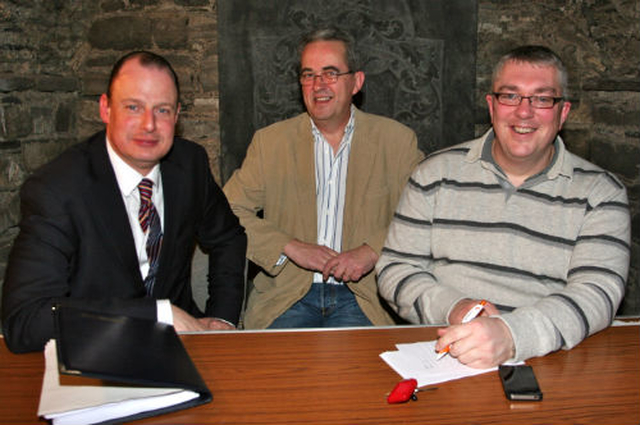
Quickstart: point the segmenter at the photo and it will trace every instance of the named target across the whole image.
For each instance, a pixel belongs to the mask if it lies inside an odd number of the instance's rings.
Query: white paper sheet
[[[379,356],[404,379],[413,378],[418,381],[418,387],[439,383],[485,373],[497,370],[497,367],[485,369],[478,369],[469,367],[461,363],[456,359],[448,355],[438,360],[435,348],[436,341],[430,341],[405,344],[397,344],[398,351],[386,351]]]
[[[114,419],[178,404],[198,397],[197,393],[177,388],[159,388],[94,386],[76,385],[60,385],[55,340],[50,340],[45,347],[45,371],[39,406],[38,415],[53,420],[53,424],[89,424]]]

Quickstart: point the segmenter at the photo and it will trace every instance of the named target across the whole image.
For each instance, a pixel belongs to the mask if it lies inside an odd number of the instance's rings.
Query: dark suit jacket
[[[24,184],[21,191],[21,214],[20,232],[11,251],[3,290],[2,323],[7,346],[14,352],[40,350],[54,333],[51,309],[56,303],[79,304],[96,310],[152,318],[156,318],[156,299],[168,299],[175,305],[197,317],[203,316],[193,300],[190,282],[191,261],[196,241],[209,255],[209,297],[204,314],[237,323],[243,299],[246,236],[221,190],[212,178],[205,149],[194,143],[176,137],[172,149],[160,163],[164,196],[164,238],[153,297],[146,297],[126,210],[107,152],[104,132],[100,132],[88,140],[73,147],[34,173]]]

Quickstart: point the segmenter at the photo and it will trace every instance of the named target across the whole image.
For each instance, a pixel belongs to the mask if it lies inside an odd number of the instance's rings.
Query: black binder
[[[151,320],[92,312],[69,306],[57,306],[54,310],[56,327],[57,351],[60,373],[81,376],[137,386],[180,388],[198,393],[199,397],[182,403],[117,419],[117,423],[153,416],[164,413],[183,409],[210,402],[212,396],[172,326]]]

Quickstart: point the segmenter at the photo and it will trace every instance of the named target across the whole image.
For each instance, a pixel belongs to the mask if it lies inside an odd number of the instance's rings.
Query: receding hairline
[[[308,45],[317,42],[341,42],[344,48],[345,60],[350,72],[361,71],[361,67],[360,60],[356,51],[354,38],[348,33],[340,29],[333,27],[327,27],[314,30],[303,35],[300,39],[298,46],[298,60],[301,61],[303,51],[305,50]]]
[[[129,63],[134,61],[144,68],[150,68],[165,72],[169,76],[173,83],[176,93],[176,104],[179,104],[180,100],[180,89],[178,77],[170,63],[163,57],[152,52],[146,51],[134,51],[122,56],[114,65],[111,72],[106,93],[108,98],[111,98],[113,85],[115,81],[120,74],[123,67]]]

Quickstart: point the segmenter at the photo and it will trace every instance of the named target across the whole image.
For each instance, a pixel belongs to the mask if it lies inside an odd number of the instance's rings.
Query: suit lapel
[[[93,182],[91,190],[86,194],[85,200],[87,211],[95,218],[96,226],[106,246],[106,250],[114,255],[117,259],[132,276],[134,282],[143,285],[134,242],[126,210],[113,169],[108,157],[104,132],[102,132],[91,140],[90,147],[91,168],[93,172]]]
[[[314,243],[317,241],[317,220],[315,166],[314,141],[312,133],[310,120],[308,114],[303,114],[298,129],[298,133],[297,142],[290,145],[292,150],[291,154],[294,160],[296,175],[294,182],[297,194],[296,198],[299,200],[299,205],[295,206],[300,213],[299,217],[302,222],[302,229],[304,229],[306,241]]]
[[[176,243],[180,226],[179,219],[182,215],[182,210],[188,203],[187,201],[188,191],[193,189],[184,181],[184,175],[179,164],[171,160],[171,153],[161,163],[160,171],[162,176],[163,193],[164,201],[164,216],[163,239],[158,266],[158,270],[156,278],[156,289],[158,290],[165,285],[171,264],[175,264],[172,260],[176,254],[183,255],[185,254],[175,253]],[[176,143],[174,139],[174,144],[172,149],[176,149]]]
[[[356,109],[355,114],[355,125],[348,165],[344,214],[343,219],[343,234],[342,238],[344,250],[351,249],[350,243],[356,226],[356,221],[361,216],[356,213],[360,205],[366,205],[364,197],[367,192],[368,182],[372,173],[374,161],[377,150],[378,137],[369,137],[369,131],[368,126],[364,123],[365,117],[363,113]]]

